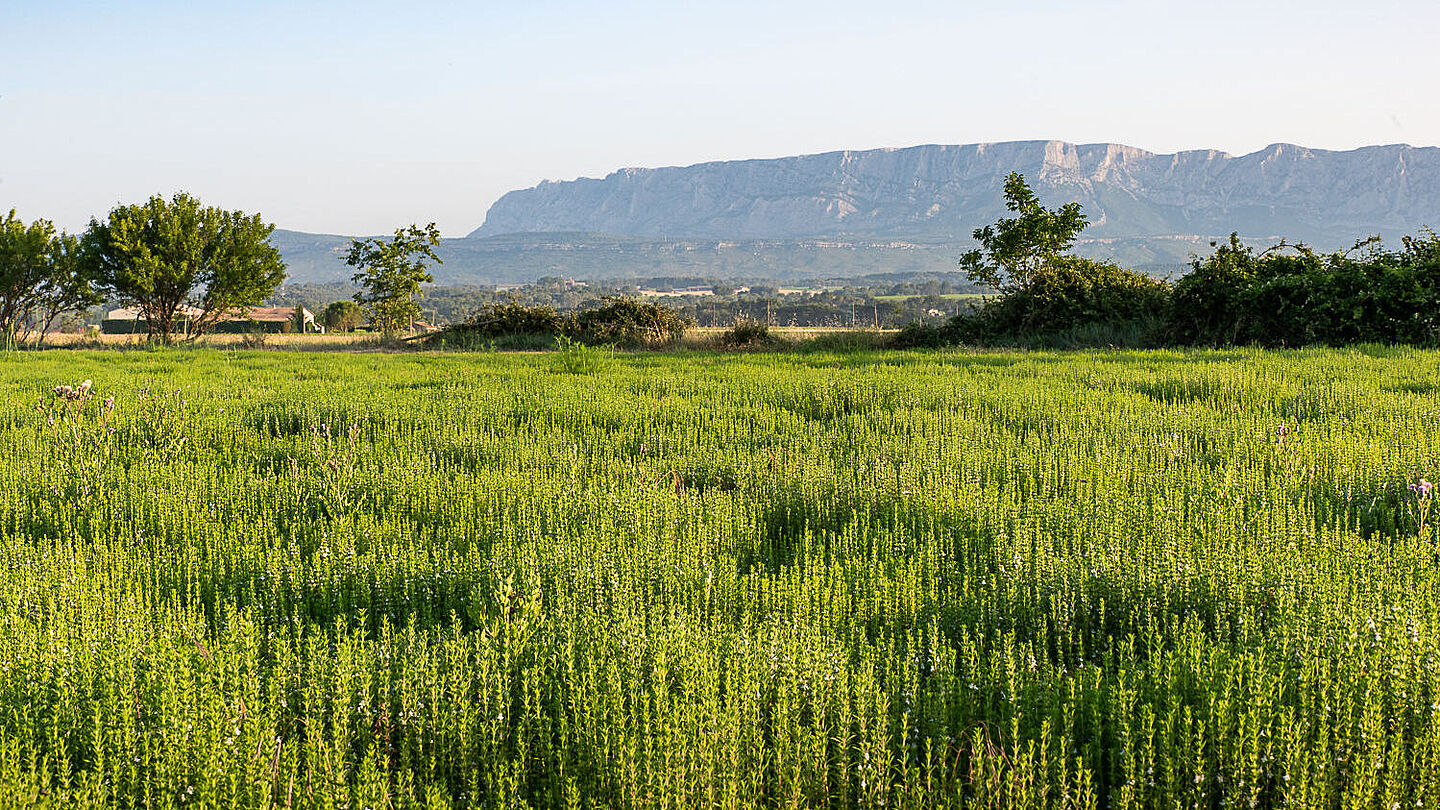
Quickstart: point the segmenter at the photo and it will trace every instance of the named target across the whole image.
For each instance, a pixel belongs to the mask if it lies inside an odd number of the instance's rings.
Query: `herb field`
[[[553,355],[345,355],[211,352],[41,353],[0,357],[0,804],[199,806],[770,807],[1440,807],[1440,534],[1428,481],[1440,480],[1440,353],[1376,349],[1359,351],[1037,354]]]

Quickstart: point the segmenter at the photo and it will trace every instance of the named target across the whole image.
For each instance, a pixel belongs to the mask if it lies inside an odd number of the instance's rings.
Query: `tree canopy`
[[[346,263],[357,270],[352,279],[363,288],[355,294],[355,300],[369,310],[372,324],[388,336],[408,330],[421,311],[414,299],[421,294],[421,284],[434,282],[427,269],[430,263],[443,263],[434,250],[441,240],[438,229],[433,221],[423,228],[413,224],[396,230],[392,238],[352,239],[345,259]]]
[[[93,219],[81,242],[85,264],[103,288],[124,303],[137,307],[145,320],[149,336],[171,341],[185,306],[196,309],[187,330],[191,337],[202,335],[209,327],[242,309],[261,304],[285,278],[285,267],[278,251],[268,242],[275,226],[263,222],[259,214],[250,215],[205,206],[195,197],[180,191],[168,201],[157,194],[142,204],[115,207],[104,224]]]
[[[326,306],[321,317],[323,323],[328,330],[348,332],[352,331],[363,322],[363,314],[359,305],[352,300],[337,300]]]
[[[62,231],[58,232],[50,221],[42,219],[26,224],[13,209],[0,223],[0,339],[12,345],[32,333],[39,334],[41,341],[56,318],[67,312],[73,312],[97,305],[101,300],[91,280],[77,261],[78,240]]]
[[[1055,210],[1044,208],[1021,174],[1013,172],[1007,176],[1003,190],[1007,210],[1019,214],[1012,218],[1001,218],[994,224],[973,230],[972,236],[981,246],[962,255],[959,264],[971,279],[1005,293],[1028,287],[1041,270],[1069,251],[1079,233],[1088,223],[1079,203],[1070,202]]]

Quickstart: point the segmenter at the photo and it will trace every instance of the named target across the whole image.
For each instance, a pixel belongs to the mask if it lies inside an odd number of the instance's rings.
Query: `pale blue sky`
[[[184,188],[212,204],[258,212],[282,228],[346,234],[387,232],[412,221],[437,221],[447,237],[468,233],[500,193],[544,180],[603,175],[616,168],[921,144],[1052,138],[1080,142],[1115,141],[1157,151],[1213,147],[1238,154],[1280,141],[1336,150],[1376,143],[1440,144],[1439,4],[1432,0],[1229,2],[1104,1],[1100,2],[730,2],[705,4],[539,0],[527,3],[83,2],[79,0],[9,0],[0,21],[0,208],[76,230],[114,205]]]

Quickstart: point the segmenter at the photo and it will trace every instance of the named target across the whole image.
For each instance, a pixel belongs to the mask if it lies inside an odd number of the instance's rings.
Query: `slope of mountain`
[[[1239,158],[1215,150],[1157,154],[1118,144],[1073,144],[1056,140],[835,152],[788,158],[707,163],[686,167],[619,170],[604,178],[545,183],[507,194],[495,203],[472,237],[541,232],[592,232],[661,239],[706,237],[731,240],[861,238],[955,244],[1002,213],[1000,188],[1009,171],[1023,172],[1048,204],[1081,201],[1092,223],[1084,235],[1091,240],[1163,238],[1197,243],[1235,231],[1258,239],[1282,236],[1324,248],[1340,247],[1377,232],[1393,239],[1427,224],[1440,225],[1440,148],[1389,144],[1338,153],[1279,143]],[[1161,246],[1155,251],[1173,260],[1176,253]]]

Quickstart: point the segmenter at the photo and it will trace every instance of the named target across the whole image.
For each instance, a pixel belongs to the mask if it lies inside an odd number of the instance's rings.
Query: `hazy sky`
[[[437,221],[447,236],[465,235],[500,194],[544,180],[603,175],[615,169],[889,146],[1026,139],[1121,142],[1159,152],[1208,147],[1241,154],[1280,141],[1336,150],[1377,143],[1440,145],[1440,4],[1433,0],[1266,2],[904,2],[564,2],[370,3],[8,0],[0,17],[0,207],[76,230],[117,204],[184,189],[213,205],[259,212],[282,228],[346,234],[386,233],[409,222]]]

